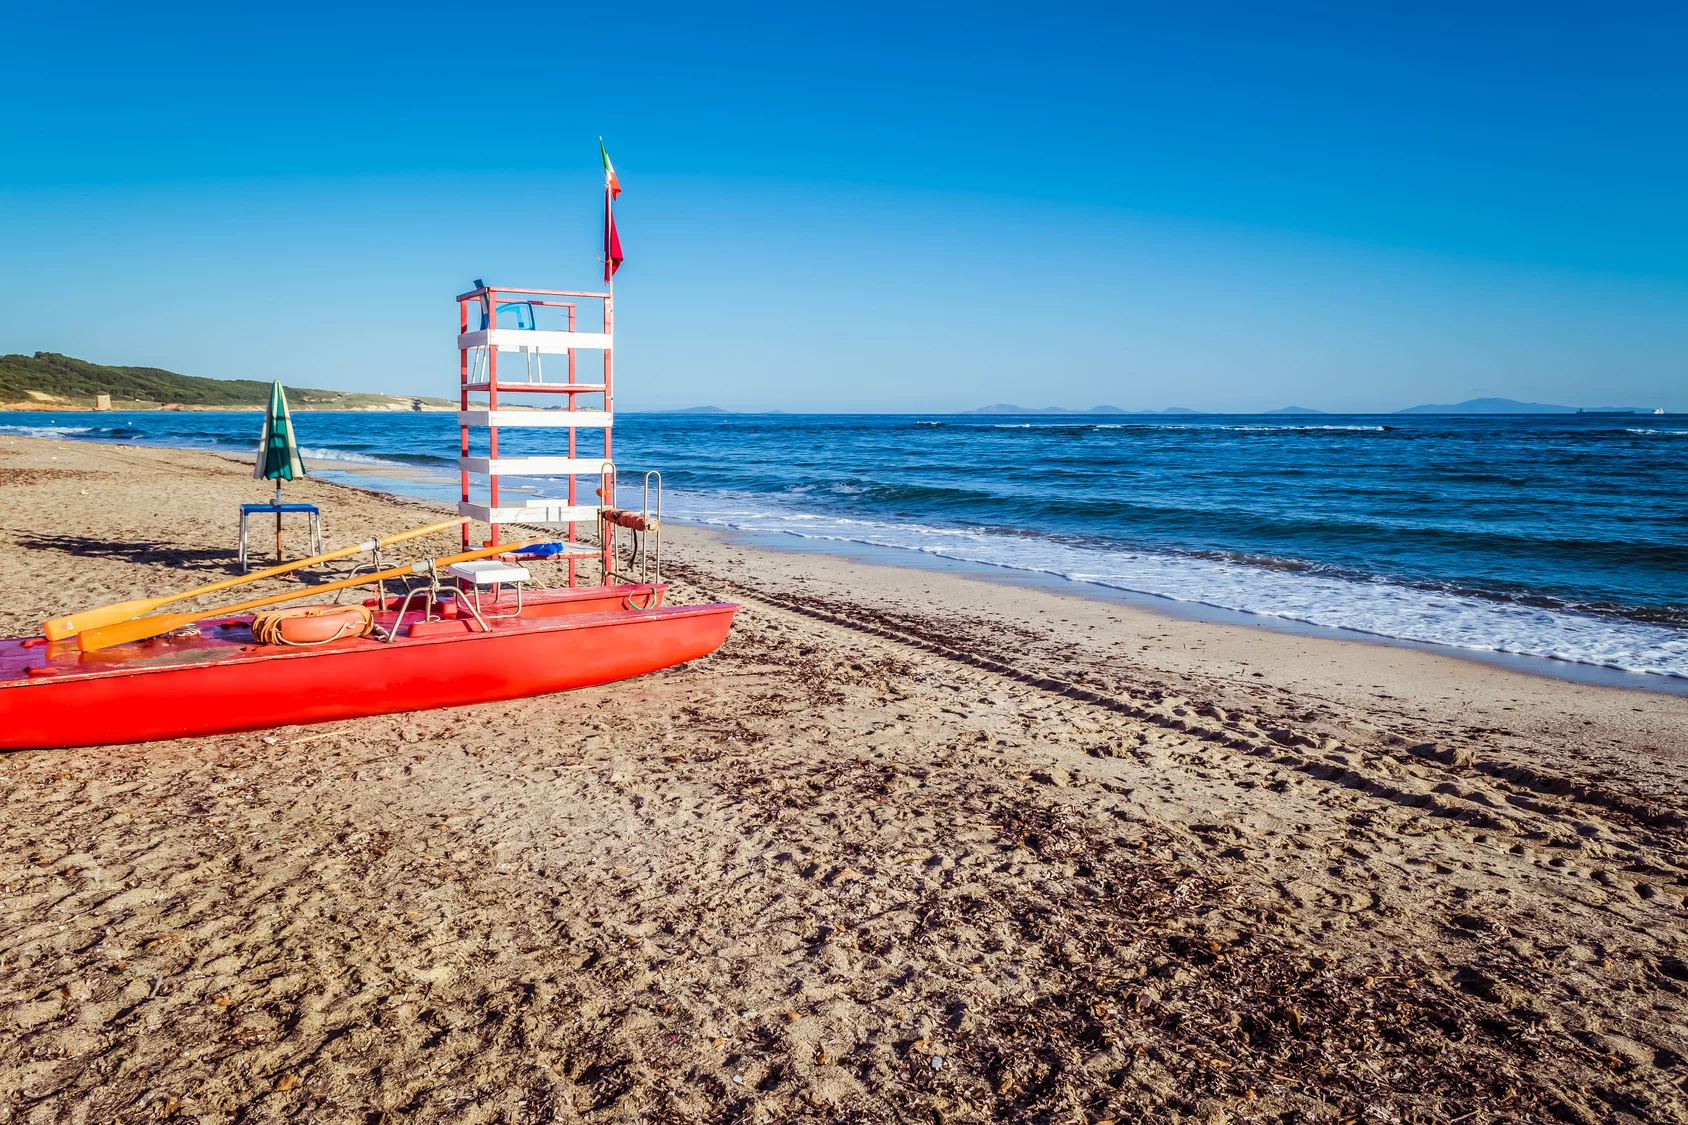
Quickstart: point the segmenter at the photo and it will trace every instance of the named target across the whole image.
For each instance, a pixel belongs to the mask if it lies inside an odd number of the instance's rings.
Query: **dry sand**
[[[1688,699],[1548,680],[1432,653],[1194,622],[1046,590],[764,550],[678,527],[667,539],[677,601],[719,595],[745,602],[731,640],[713,657],[629,683],[528,701],[160,744],[0,757],[0,1121],[1143,1121],[1684,1121],[1688,1049],[1683,782]],[[232,565],[235,502],[266,493],[226,460],[195,453],[0,438],[0,630],[29,634],[46,615],[222,576]],[[436,509],[311,480],[288,490],[323,505],[333,543],[420,524]]]

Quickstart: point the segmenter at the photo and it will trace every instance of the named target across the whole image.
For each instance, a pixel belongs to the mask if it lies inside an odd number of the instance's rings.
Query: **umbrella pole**
[[[282,516],[280,508],[281,500],[281,488],[278,480],[275,497],[273,502],[276,507],[275,519],[276,523],[276,559],[279,564],[282,560],[283,554],[282,531]]]

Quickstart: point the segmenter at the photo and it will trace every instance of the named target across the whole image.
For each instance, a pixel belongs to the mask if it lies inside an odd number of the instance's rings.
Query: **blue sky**
[[[605,135],[626,187],[618,213],[628,260],[618,280],[620,406],[811,410],[962,409],[994,401],[1073,406],[1382,409],[1491,394],[1556,403],[1688,407],[1688,86],[1688,10],[1678,5],[1289,4],[676,7],[592,11],[539,5],[364,7],[350,13],[293,5],[153,8],[37,5],[5,15],[13,50],[0,80],[0,351],[56,350],[95,360],[332,387],[448,394],[455,381],[451,296],[473,278],[560,288],[592,284],[599,229],[597,135]]]

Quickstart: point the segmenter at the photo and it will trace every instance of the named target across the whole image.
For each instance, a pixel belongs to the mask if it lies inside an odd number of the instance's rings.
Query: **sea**
[[[812,549],[951,562],[1008,576],[1039,576],[1158,601],[1377,638],[1633,673],[1638,685],[1688,679],[1688,415],[1290,416],[621,414],[613,431],[621,502],[637,507],[646,470],[661,471],[665,517]],[[428,499],[457,500],[457,425],[450,414],[296,413],[297,439],[324,477]],[[240,452],[254,447],[259,422],[255,413],[179,412],[44,415],[0,412],[0,433]],[[503,429],[501,454],[558,453],[555,430]],[[530,496],[563,495],[561,479],[503,479],[502,490]]]

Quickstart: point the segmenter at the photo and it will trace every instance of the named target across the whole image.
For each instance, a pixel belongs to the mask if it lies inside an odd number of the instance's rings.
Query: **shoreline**
[[[969,573],[981,579],[1011,585],[1027,585],[1068,592],[1108,604],[1121,604],[1184,621],[1267,630],[1293,636],[1403,648],[1499,667],[1532,676],[1637,692],[1688,696],[1688,678],[1669,674],[1640,672],[1550,657],[1460,647],[1305,622],[1292,618],[1231,609],[1073,579],[1042,571],[1024,570],[932,555],[924,552],[858,543],[829,542],[828,546],[807,546],[812,542],[792,533],[710,528],[728,538],[771,550],[803,554],[826,554],[868,564]],[[670,521],[697,527],[705,526],[670,516]]]

